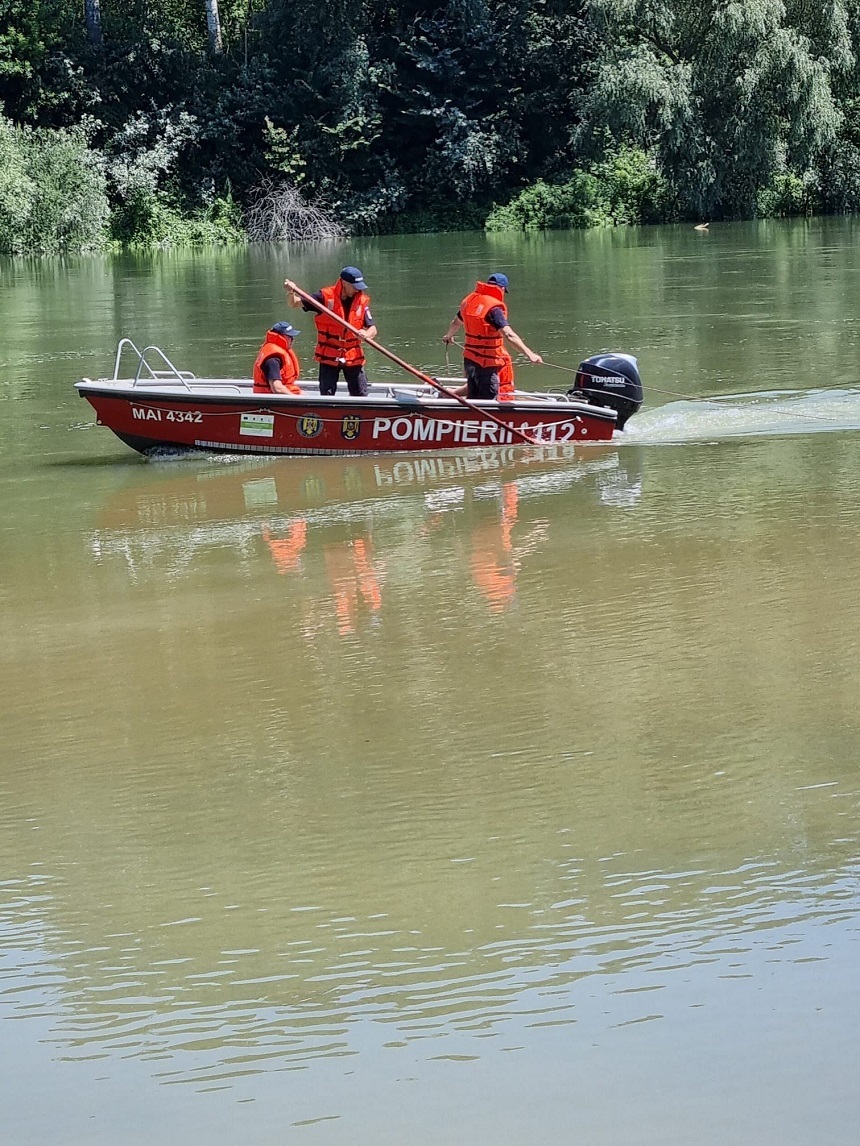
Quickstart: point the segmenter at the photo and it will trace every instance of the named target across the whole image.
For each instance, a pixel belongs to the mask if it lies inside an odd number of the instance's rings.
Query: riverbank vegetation
[[[458,0],[435,4],[364,0],[0,0],[0,251],[15,253],[175,243],[462,229],[532,229],[853,211],[860,205],[860,0],[829,0],[815,7],[792,0]]]

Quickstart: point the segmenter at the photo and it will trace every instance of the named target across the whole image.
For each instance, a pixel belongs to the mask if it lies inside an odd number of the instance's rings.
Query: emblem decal
[[[306,414],[299,418],[297,424],[297,428],[300,435],[306,438],[313,438],[319,435],[323,428],[323,421],[318,415],[310,414]]]
[[[352,441],[358,438],[361,426],[360,418],[356,415],[347,415],[343,418],[342,427],[342,435],[345,440]]]

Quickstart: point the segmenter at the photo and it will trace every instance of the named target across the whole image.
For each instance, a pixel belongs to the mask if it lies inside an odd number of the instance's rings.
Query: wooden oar
[[[448,389],[436,380],[400,358],[391,351],[371,338],[363,338],[359,330],[289,280],[285,280],[284,285],[286,290],[294,293],[304,301],[358,337],[365,343],[423,382],[449,398],[474,411],[482,418],[491,421],[529,445],[543,444],[519,429],[507,424],[492,413],[479,407],[472,401]]]

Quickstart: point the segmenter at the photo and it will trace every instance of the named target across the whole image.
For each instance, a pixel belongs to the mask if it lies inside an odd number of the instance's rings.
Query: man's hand
[[[462,320],[456,315],[451,321],[445,334],[443,335],[442,340],[445,345],[449,345],[453,343],[456,335],[463,326]]]
[[[543,360],[541,356],[536,353],[531,351],[527,351],[527,355],[529,359],[532,364],[543,364]]]

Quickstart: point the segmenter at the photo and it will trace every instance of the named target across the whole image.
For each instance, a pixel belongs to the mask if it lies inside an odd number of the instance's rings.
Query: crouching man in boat
[[[298,358],[292,348],[293,340],[300,332],[286,322],[277,322],[267,333],[265,341],[258,354],[253,369],[253,388],[255,393],[264,393],[268,392],[301,395],[301,390],[297,382],[300,370]]]
[[[505,340],[526,355],[532,364],[542,364],[543,358],[530,349],[509,325],[505,300],[509,282],[507,276],[501,273],[493,273],[486,282],[478,282],[474,291],[464,298],[443,339],[445,345],[450,345],[461,327],[465,327],[464,366],[467,381],[466,393],[470,399],[495,400],[513,400],[513,372],[511,358],[505,346]]]
[[[376,337],[377,329],[370,311],[370,300],[362,273],[358,268],[349,266],[342,269],[337,283],[323,288],[312,296],[319,303],[357,329],[357,334],[352,333],[291,291],[288,279],[285,283],[290,305],[314,312],[314,320],[317,330],[317,342],[314,359],[319,363],[319,390],[321,395],[335,395],[341,370],[352,396],[368,396],[368,382],[365,370],[365,358],[362,341]]]

